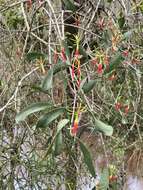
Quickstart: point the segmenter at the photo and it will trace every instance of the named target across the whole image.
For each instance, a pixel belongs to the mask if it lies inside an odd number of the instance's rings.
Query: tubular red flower
[[[58,54],[56,50],[54,53],[54,63],[56,64],[58,60]]]
[[[81,76],[81,72],[80,65],[79,63],[77,70],[78,77],[80,77]]]
[[[123,56],[126,57],[128,56],[129,52],[128,50],[124,50],[122,53]]]
[[[118,177],[116,176],[111,175],[110,177],[109,175],[109,182],[111,182],[116,181]]]
[[[77,135],[79,124],[78,126],[79,122],[80,109],[80,105],[78,108],[78,109],[75,114],[75,118],[71,129],[71,135],[76,136],[76,133]]]
[[[126,105],[124,109],[125,114],[128,114],[129,110],[129,105]]]
[[[119,111],[120,110],[122,106],[120,102],[116,102],[118,103],[115,103],[115,107],[116,111]]]
[[[72,127],[71,132],[72,135],[75,136],[76,136],[78,129],[78,120],[75,119],[75,120]]]
[[[103,66],[101,63],[99,64],[98,65],[97,71],[99,75],[100,74],[103,72]]]
[[[105,26],[104,18],[101,18],[98,23],[98,26],[100,30],[104,30],[103,29]]]
[[[66,62],[67,58],[66,57],[65,50],[66,49],[62,48],[61,53],[61,57],[63,62]]]
[[[76,49],[75,52],[74,56],[76,57],[74,58],[78,58],[80,54],[78,49]]]
[[[75,76],[74,69],[74,62],[72,65],[72,79],[74,79],[74,74]]]
[[[80,87],[80,83],[81,83],[80,79],[78,79],[77,83],[78,89]]]

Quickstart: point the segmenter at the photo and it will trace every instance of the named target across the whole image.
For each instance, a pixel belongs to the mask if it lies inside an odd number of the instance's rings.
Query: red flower
[[[129,52],[128,50],[124,50],[122,53],[123,56],[126,57],[128,56]]]
[[[56,50],[54,53],[54,63],[56,64],[58,60],[58,54]]]
[[[100,74],[103,72],[103,66],[101,63],[99,64],[98,65],[97,71],[99,75]]]
[[[124,109],[126,115],[127,113],[128,115],[129,109],[129,105],[126,105]]]
[[[66,62],[67,58],[66,57],[65,50],[66,49],[62,48],[61,53],[61,57],[63,62]]]
[[[116,102],[118,103],[115,103],[115,107],[116,111],[119,111],[120,110],[122,106],[120,102]]]
[[[105,25],[104,18],[100,19],[98,22],[98,27],[101,29],[99,30],[103,30],[103,29]]]
[[[74,55],[76,59],[77,58],[78,58],[80,54],[78,49],[77,48]]]
[[[74,74],[75,71],[74,70],[74,62],[72,65],[72,79],[74,79],[75,72]]]
[[[75,119],[75,120],[72,127],[71,132],[71,133],[74,137],[77,133],[78,129],[78,120]]]
[[[118,177],[116,176],[111,175],[110,177],[109,175],[109,182],[111,182],[116,181]]]
[[[80,79],[78,79],[77,83],[78,89],[80,87],[80,83],[81,83]]]
[[[81,75],[80,64],[78,64],[77,73],[79,78]]]
[[[78,126],[79,121],[80,109],[80,107],[78,107],[78,109],[75,114],[75,118],[71,129],[71,135],[76,136],[76,133],[77,135],[79,124]]]

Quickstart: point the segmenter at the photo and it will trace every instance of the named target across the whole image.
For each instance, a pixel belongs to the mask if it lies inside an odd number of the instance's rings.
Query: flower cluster
[[[103,52],[104,51],[97,51],[94,58],[92,59],[91,63],[96,66],[97,70],[98,75],[99,74],[102,74],[104,70],[104,68],[107,69],[109,69],[109,58],[108,54]]]
[[[117,101],[115,104],[115,109],[116,111],[120,111],[122,109],[125,114],[127,115],[129,111],[130,108],[129,103],[125,104],[120,103],[122,102]]]

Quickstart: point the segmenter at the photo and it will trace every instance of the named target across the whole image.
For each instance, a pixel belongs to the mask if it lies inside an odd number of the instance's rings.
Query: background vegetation
[[[84,183],[91,185],[91,181],[98,174],[100,180],[95,180],[93,188],[103,189],[122,189],[125,181],[125,175],[129,173],[142,177],[142,139],[143,101],[142,96],[143,68],[142,63],[143,53],[142,49],[143,41],[143,30],[142,25],[143,1],[95,1],[73,0],[61,1],[38,0],[18,1],[0,0],[0,106],[0,185],[1,189],[50,189],[84,189]],[[127,159],[133,161],[127,166]],[[98,157],[103,158],[98,162]]]

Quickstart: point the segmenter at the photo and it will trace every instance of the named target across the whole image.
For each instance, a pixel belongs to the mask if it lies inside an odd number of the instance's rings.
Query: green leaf
[[[27,53],[26,58],[28,61],[34,61],[38,59],[42,59],[41,58],[44,60],[49,58],[48,57],[47,54],[45,54],[37,52],[29,52],[31,53]]]
[[[62,129],[62,128],[66,126],[69,122],[69,120],[68,119],[64,119],[62,120],[58,123],[57,130],[57,135]]]
[[[113,127],[104,123],[101,121],[94,118],[96,128],[100,131],[102,132],[107,136],[112,136],[113,132]]]
[[[87,147],[79,140],[80,148],[82,152],[84,159],[84,161],[87,166],[89,171],[94,178],[96,175],[95,170],[92,159],[91,155]]]
[[[65,108],[57,108],[43,115],[39,120],[36,126],[36,128],[45,128],[52,122],[56,119],[62,114],[65,112]]]
[[[120,14],[120,19],[119,17],[118,22],[120,29],[122,29],[124,27],[125,23],[125,18],[121,12]]]
[[[29,106],[20,112],[16,115],[16,119],[15,119],[17,123],[20,121],[22,121],[29,115],[35,112],[41,111],[47,109],[48,108],[50,104],[46,102],[41,102],[39,103],[34,103]]]
[[[88,93],[89,92],[94,88],[95,84],[96,81],[94,80],[89,80],[91,81],[87,82],[83,85],[83,89],[84,93]]]
[[[36,85],[33,85],[30,87],[36,91],[40,91],[44,93],[49,94],[48,89],[52,88],[53,76],[54,75],[59,72],[64,70],[68,68],[70,65],[65,64],[61,63],[59,63],[55,65],[54,64],[53,68],[50,69],[47,75],[43,80],[42,84],[40,86]],[[52,71],[53,69],[53,73]]]
[[[68,68],[70,65],[68,65],[64,63],[65,64],[61,63],[56,63],[58,64],[54,65],[53,70],[53,74],[55,74]]]
[[[100,187],[98,188],[101,188],[103,190],[107,190],[109,187],[109,173],[108,168],[103,168],[100,175],[100,183],[99,181]]]
[[[56,156],[60,154],[62,149],[62,132],[61,131],[63,128],[64,127],[69,123],[69,120],[68,119],[64,119],[62,120],[58,123],[56,136],[55,139],[54,154]]]
[[[74,4],[73,0],[63,0],[65,7],[67,10],[76,11],[76,6]]]
[[[55,141],[56,144],[54,145],[58,147],[55,147],[55,148],[54,152],[55,156],[59,154],[57,153],[60,153],[61,149],[61,144],[57,144],[59,143],[63,143],[60,141],[60,142],[58,141],[62,139],[59,139],[62,128],[66,126],[68,124],[69,120],[65,119],[62,120],[58,123],[56,135],[54,136],[49,147],[48,148],[46,155],[46,156],[52,152],[52,148]]]
[[[42,92],[46,94],[49,94],[50,95],[48,91],[45,90],[39,86],[33,85],[29,86],[32,87],[30,88],[34,90],[34,92],[38,91]]]
[[[51,68],[48,72],[46,77],[44,79],[42,83],[41,88],[45,91],[46,91],[52,88],[53,80],[53,68]]]
[[[54,151],[54,155],[57,156],[61,153],[63,143],[62,132],[58,132],[60,133],[56,136],[55,141]]]
[[[121,64],[122,63],[124,59],[121,53],[117,53],[113,58],[111,61],[110,66],[109,64],[109,69],[105,70],[104,73],[105,74],[109,73],[108,74],[110,73],[120,65],[118,64]]]

